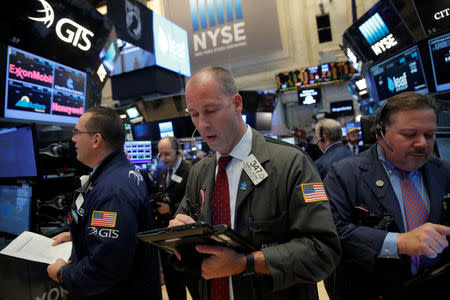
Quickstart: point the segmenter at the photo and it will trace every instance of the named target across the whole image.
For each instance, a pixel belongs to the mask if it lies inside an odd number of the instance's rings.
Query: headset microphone
[[[384,135],[383,130],[380,130],[379,132],[386,145],[387,145],[391,152],[393,152],[394,151],[391,145],[389,144]]]
[[[386,139],[384,134],[386,129],[382,121],[382,115],[385,111],[386,110],[385,108],[389,102],[391,100],[389,99],[385,101],[379,110],[378,115],[377,113],[375,132],[376,130],[376,134],[380,135],[391,152],[393,152],[394,151],[392,147],[388,142]]]
[[[194,143],[195,142],[194,135],[197,130],[196,128],[195,128],[192,134],[191,139],[191,143]]]

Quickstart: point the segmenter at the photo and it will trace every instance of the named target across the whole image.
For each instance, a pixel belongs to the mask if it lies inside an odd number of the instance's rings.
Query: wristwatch
[[[246,269],[242,276],[249,276],[254,275],[256,274],[255,270],[254,257],[252,253],[246,255]]]
[[[60,267],[62,268],[59,268],[56,274],[56,276],[60,284],[62,284],[63,280],[62,279],[62,270],[64,266]]]

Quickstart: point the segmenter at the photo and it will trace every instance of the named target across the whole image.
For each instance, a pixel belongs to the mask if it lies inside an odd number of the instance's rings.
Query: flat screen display
[[[321,98],[320,88],[316,88],[312,89],[303,89],[298,91],[298,103],[301,105],[318,104],[316,103],[320,102]]]
[[[167,19],[155,13],[153,15],[153,27],[154,45],[156,60],[156,64],[159,66],[184,75],[189,77],[191,76],[190,63],[188,40],[188,35],[186,30],[173,23]]]
[[[436,91],[442,91],[450,89],[450,33],[433,39],[428,41],[430,53],[430,55],[432,62],[433,72],[435,83]]]
[[[330,109],[331,113],[334,118],[345,115],[353,115],[354,113],[353,101],[351,100],[344,100],[346,101],[342,101],[334,102],[330,103]]]
[[[133,163],[151,163],[152,159],[152,145],[151,141],[125,141],[124,148],[127,151],[130,158],[130,162]]]
[[[129,118],[132,119],[137,118],[141,116],[137,108],[135,107],[131,107],[127,109],[126,108],[126,112]]]
[[[375,87],[375,91],[379,101],[385,100],[399,93],[410,91],[422,93],[428,93],[428,90],[419,51],[417,46],[414,46],[370,68],[370,71],[373,81]]]
[[[167,121],[169,122],[162,122],[158,124],[160,132],[160,135],[161,139],[165,137],[174,137],[173,125],[171,121]]]
[[[379,1],[366,13],[345,31],[352,38],[353,45],[356,45],[366,61],[374,61],[379,60],[416,42],[412,35],[404,23],[401,17],[389,1]]]
[[[30,231],[30,222],[32,202],[32,186],[25,184],[17,186],[15,185],[0,185],[0,232],[16,235],[20,235],[24,231]]]
[[[76,124],[79,118],[84,112],[85,107],[86,85],[86,73],[80,71],[57,63],[18,49],[10,46],[8,48],[6,78],[5,107],[5,118],[21,119],[59,123]]]
[[[16,178],[37,177],[37,169],[32,127],[28,126],[26,127],[18,128],[14,128],[0,132],[0,178]]]
[[[115,63],[112,71],[112,75],[117,75],[155,65],[155,58],[154,54],[148,51],[143,49],[123,40],[117,39],[118,46],[122,49]]]

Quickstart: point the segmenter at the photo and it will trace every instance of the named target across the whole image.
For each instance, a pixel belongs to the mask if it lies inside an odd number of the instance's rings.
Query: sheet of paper
[[[51,264],[59,258],[61,258],[66,261],[70,258],[72,247],[72,242],[67,242],[54,246],[51,245],[53,240],[49,238],[32,232],[25,231],[15,239],[6,247],[0,252],[2,254],[20,258],[33,261]]]

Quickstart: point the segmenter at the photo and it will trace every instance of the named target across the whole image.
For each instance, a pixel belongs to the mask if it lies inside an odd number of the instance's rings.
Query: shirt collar
[[[252,132],[251,128],[247,125],[246,124],[247,127],[246,132],[238,143],[232,150],[229,155],[233,157],[233,158],[237,158],[241,160],[243,160],[248,157],[250,153],[252,144]],[[217,153],[217,161],[222,155],[222,154],[218,152]]]
[[[391,171],[393,173],[399,175],[397,176],[401,176],[401,170],[393,165],[389,160],[387,160],[381,149],[379,145],[377,145],[377,152],[379,160],[381,161],[387,170],[387,171]],[[408,173],[408,176],[419,176],[420,174],[419,170],[415,170]]]
[[[172,169],[172,174],[175,174],[181,163],[182,159],[180,158],[178,158],[177,162],[175,164],[171,169]]]

